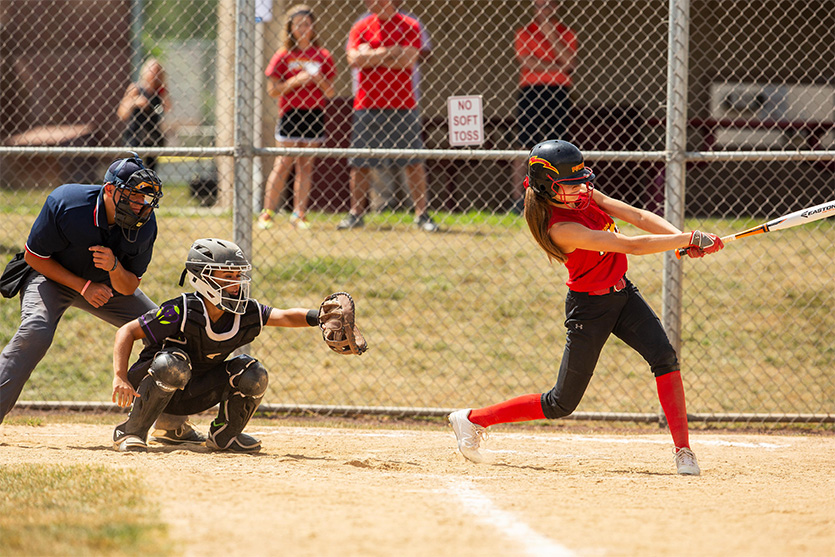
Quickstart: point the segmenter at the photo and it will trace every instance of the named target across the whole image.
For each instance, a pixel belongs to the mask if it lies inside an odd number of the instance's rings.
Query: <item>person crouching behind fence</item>
[[[116,426],[113,436],[114,449],[121,452],[146,451],[148,429],[162,412],[182,416],[205,411],[219,404],[219,413],[211,424],[205,444],[211,450],[245,453],[257,452],[261,447],[260,441],[242,432],[259,405],[268,387],[268,372],[258,360],[245,354],[229,358],[233,351],[250,343],[261,333],[264,326],[289,327],[319,326],[321,309],[276,309],[249,298],[251,265],[237,244],[224,240],[207,238],[195,241],[189,251],[180,285],[186,280],[197,292],[183,294],[121,327],[117,332],[114,345],[114,373],[112,401],[122,407],[132,406],[127,420]],[[149,340],[132,367],[128,368],[132,345],[139,339]]]

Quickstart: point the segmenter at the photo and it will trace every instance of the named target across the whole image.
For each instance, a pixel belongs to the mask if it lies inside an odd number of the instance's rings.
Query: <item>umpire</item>
[[[0,354],[0,424],[15,405],[27,380],[50,346],[60,319],[69,307],[74,306],[118,327],[156,307],[154,303],[137,287],[150,262],[157,233],[157,225],[154,213],[162,196],[162,184],[155,172],[146,168],[137,156],[113,161],[106,174],[103,185],[64,184],[49,195],[33,225],[25,246],[25,260],[31,268],[20,289],[21,325]]]

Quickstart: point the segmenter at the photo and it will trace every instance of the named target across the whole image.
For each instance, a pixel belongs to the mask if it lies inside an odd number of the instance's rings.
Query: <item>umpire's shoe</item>
[[[126,433],[119,428],[125,424],[121,424],[115,428],[113,436],[113,448],[118,452],[147,452],[147,445],[145,440],[136,435]]]
[[[223,446],[217,443],[215,436],[211,430],[206,441],[206,446],[213,451],[225,451],[239,453],[254,453],[260,451],[261,447],[261,441],[245,433],[241,433],[232,439]]]
[[[157,442],[170,445],[200,445],[206,442],[206,437],[194,428],[194,426],[190,421],[186,421],[180,426],[174,429],[155,429],[152,434],[151,438]]]

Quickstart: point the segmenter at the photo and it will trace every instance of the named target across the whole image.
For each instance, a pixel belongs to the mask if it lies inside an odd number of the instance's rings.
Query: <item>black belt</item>
[[[591,296],[595,296],[604,295],[621,291],[626,287],[626,281],[625,277],[621,277],[618,282],[614,285],[608,288],[592,291],[586,293]]]

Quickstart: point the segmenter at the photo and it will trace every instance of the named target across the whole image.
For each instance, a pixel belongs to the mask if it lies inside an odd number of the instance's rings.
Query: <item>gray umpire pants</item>
[[[157,307],[139,288],[132,296],[116,294],[104,306],[96,308],[91,305],[76,291],[50,280],[38,273],[32,273],[20,291],[21,323],[16,333],[0,354],[0,423],[13,408],[33,370],[45,355],[52,342],[59,322],[66,310],[71,307],[76,307],[118,327]],[[85,349],[79,345],[78,350]]]

